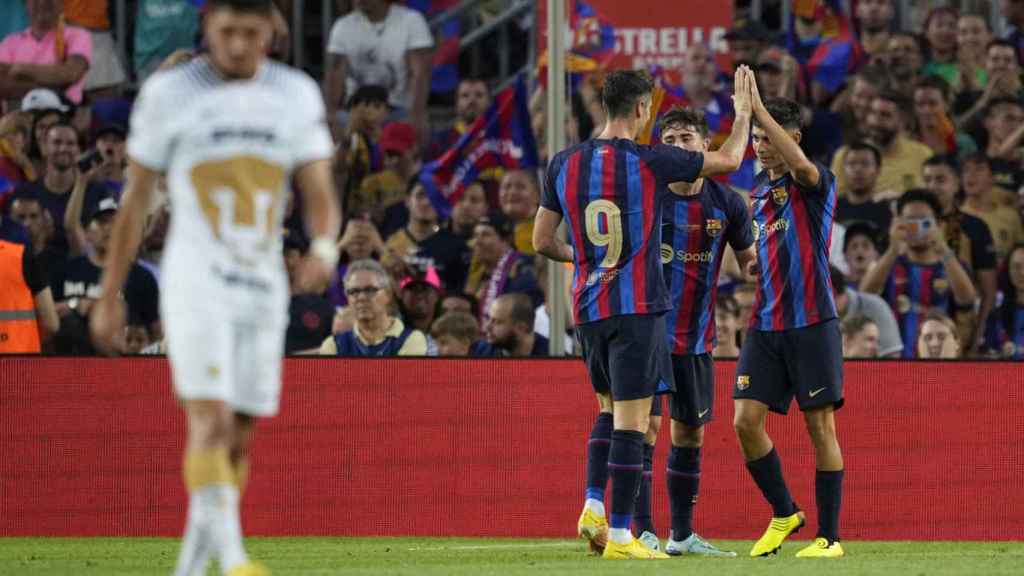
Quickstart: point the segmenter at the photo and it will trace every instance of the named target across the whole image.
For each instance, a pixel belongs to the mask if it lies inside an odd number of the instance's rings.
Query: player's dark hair
[[[926,189],[917,188],[913,188],[906,191],[897,201],[897,212],[902,213],[904,207],[912,203],[923,203],[928,205],[932,210],[935,217],[939,217],[942,213],[941,205],[935,195]]]
[[[500,296],[501,299],[509,300],[511,304],[510,318],[513,323],[523,324],[531,328],[531,332],[535,319],[535,308],[531,299],[526,294],[518,292],[514,292]]]
[[[922,168],[930,166],[946,166],[955,173],[954,174],[959,175],[960,165],[959,161],[954,155],[946,154],[938,154],[932,156],[924,162]]]
[[[273,0],[208,0],[207,4],[210,11],[220,8],[228,8],[237,12],[252,13],[270,16],[273,11]]]
[[[858,220],[848,225],[844,234],[843,247],[843,252],[846,252],[852,240],[860,236],[868,238],[872,243],[877,251],[880,251],[880,232],[877,226],[871,222]]]
[[[654,86],[652,79],[647,72],[640,70],[617,70],[609,74],[605,79],[601,92],[601,101],[610,118],[625,118],[629,116],[639,101],[650,96]]]
[[[662,133],[674,126],[681,127],[693,127],[704,139],[709,135],[709,128],[705,113],[701,110],[689,107],[684,107],[676,106],[664,113],[659,123],[659,128]]]
[[[877,147],[863,140],[856,140],[848,146],[847,156],[850,152],[859,151],[870,151],[876,163],[876,167],[881,167],[882,161],[882,157],[880,152]]]
[[[388,104],[388,92],[387,88],[377,85],[365,85],[359,87],[350,97],[347,103],[347,108],[351,109],[356,106],[362,104],[379,103]]]
[[[990,159],[984,152],[978,151],[969,154],[964,157],[961,162],[961,166],[965,167],[969,164],[986,166],[991,171],[992,168]]]
[[[799,104],[792,100],[784,98],[769,98],[763,103],[770,116],[783,128],[789,130],[801,129],[801,122],[802,110]],[[760,124],[754,119],[754,124],[760,126]]]

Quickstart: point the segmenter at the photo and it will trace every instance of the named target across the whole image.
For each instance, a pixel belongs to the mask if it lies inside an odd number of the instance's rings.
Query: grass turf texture
[[[1024,559],[1024,542],[843,542],[847,556],[837,560],[796,559],[792,556],[808,542],[801,540],[787,541],[780,554],[769,558],[748,558],[750,541],[713,541],[724,548],[737,551],[741,557],[734,559],[675,558],[663,561],[606,562],[586,554],[581,540],[442,539],[438,538],[249,538],[246,546],[252,557],[265,563],[275,576],[292,575],[376,574],[441,575],[517,575],[556,574],[593,576],[607,574],[677,574],[681,573],[750,576],[762,575],[817,576],[825,570],[831,575],[863,575],[894,574],[934,576],[972,574],[998,575],[1020,574]],[[27,575],[163,575],[172,573],[179,540],[154,538],[0,538],[0,573]]]

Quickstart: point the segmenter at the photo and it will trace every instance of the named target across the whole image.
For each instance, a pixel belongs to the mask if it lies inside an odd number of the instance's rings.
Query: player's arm
[[[739,268],[744,274],[744,280],[749,281],[755,281],[758,273],[758,263],[756,250],[753,244],[744,250],[734,251]]]
[[[535,219],[532,242],[535,250],[550,259],[560,262],[574,262],[574,249],[556,237],[557,229],[562,219],[562,215],[558,212],[553,211],[540,206]]]
[[[340,211],[332,173],[331,160],[326,158],[312,161],[299,168],[296,173],[296,181],[303,198],[303,213],[307,230],[311,238],[310,254],[316,264],[307,264],[299,283],[312,287],[326,283],[334,272],[339,258],[338,240],[341,224]]]
[[[735,73],[733,102],[736,116],[730,134],[717,151],[704,152],[703,164],[699,176],[712,176],[730,173],[738,170],[742,162],[749,141],[752,112],[752,99],[751,85],[755,83],[753,73],[745,66],[740,66]]]
[[[120,300],[120,292],[125,283],[132,263],[135,259],[141,242],[145,217],[159,173],[133,160],[129,160],[127,182],[120,207],[114,219],[106,260],[104,264],[100,297],[93,306],[90,325],[94,344],[98,350],[107,354],[117,352],[117,343],[124,327],[124,308]]]
[[[764,105],[759,93],[755,82],[751,85],[753,117],[766,132],[770,141],[776,148],[788,167],[796,183],[805,188],[813,188],[818,186],[821,176],[816,165],[808,159],[798,144],[781,125],[772,118]]]

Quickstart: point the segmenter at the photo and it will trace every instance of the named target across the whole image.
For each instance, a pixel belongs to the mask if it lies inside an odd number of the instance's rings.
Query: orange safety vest
[[[34,298],[25,280],[23,273],[23,259],[26,246],[0,237],[0,354],[27,353],[39,353],[41,349],[40,337],[36,318]]]

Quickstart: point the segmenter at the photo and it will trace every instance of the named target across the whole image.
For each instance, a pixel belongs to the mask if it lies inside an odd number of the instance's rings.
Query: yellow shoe
[[[783,542],[788,536],[798,531],[805,524],[805,516],[802,511],[798,511],[791,516],[780,518],[774,517],[769,526],[761,537],[754,545],[750,552],[750,557],[766,556],[775,553],[780,549]]]
[[[838,558],[844,556],[844,551],[839,541],[835,541],[830,544],[828,539],[823,537],[817,537],[813,543],[798,552],[795,557],[802,558]]]
[[[252,562],[248,562],[234,567],[227,574],[227,576],[270,576],[270,572],[266,567],[259,563]]]
[[[607,544],[608,538],[608,524],[605,516],[596,513],[588,508],[585,507],[579,518],[577,527],[579,537],[587,540],[589,544],[591,551],[596,554],[601,554]]]
[[[642,544],[634,538],[629,544],[618,544],[609,540],[603,552],[602,558],[608,560],[623,560],[640,559],[644,560],[663,559],[670,559],[668,555],[662,552],[652,550]]]

